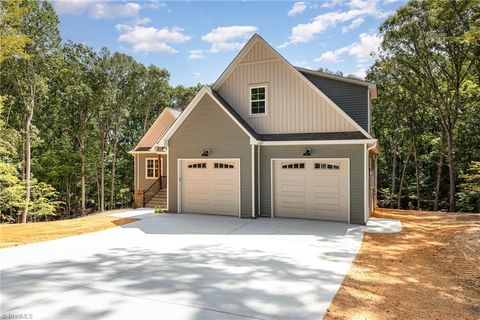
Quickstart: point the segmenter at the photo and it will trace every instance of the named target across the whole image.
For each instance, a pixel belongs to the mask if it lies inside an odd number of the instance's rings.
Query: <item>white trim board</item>
[[[344,118],[367,137],[367,138],[372,139],[371,135],[365,130],[326,95],[312,83],[281,55],[267,42],[259,35],[256,32],[252,37],[232,61],[227,68],[214,83],[212,87],[213,90],[218,90],[223,84],[239,64],[242,59],[246,56],[256,43],[260,41],[270,49],[276,57],[286,64],[289,69],[302,81],[316,93],[321,97]]]
[[[177,158],[177,213],[181,213],[181,193],[182,187],[181,189],[182,179],[181,171],[183,168],[183,161],[238,161],[239,187],[238,200],[239,198],[239,212],[238,217],[241,218],[242,207],[241,186],[241,158],[210,158],[205,157],[203,158]]]
[[[251,173],[252,187],[251,185],[252,191],[252,214],[251,212],[252,218],[255,218],[255,177],[256,179],[255,172],[255,146],[253,143],[251,146]]]
[[[356,145],[358,144],[362,145],[367,144],[375,144],[376,139],[360,139],[358,140],[312,140],[290,141],[259,141],[258,143],[259,145],[270,146],[296,145],[306,145],[304,146],[313,145]]]
[[[270,160],[271,182],[270,186],[271,196],[270,203],[271,201],[271,218],[275,218],[274,209],[274,161],[329,161],[327,160],[334,161],[336,160],[341,161],[347,161],[347,166],[348,184],[347,191],[348,201],[347,218],[348,223],[350,223],[351,218],[351,212],[350,208],[351,206],[350,187],[351,189],[350,178],[351,171],[350,168],[350,158],[330,158],[326,157],[320,158],[308,158],[302,157],[304,158],[271,158]]]

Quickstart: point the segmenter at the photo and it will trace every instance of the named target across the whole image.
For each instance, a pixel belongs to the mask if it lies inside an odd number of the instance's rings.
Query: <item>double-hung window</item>
[[[159,169],[158,162],[158,158],[147,158],[146,161],[146,178],[158,178],[158,167]]]
[[[250,111],[251,115],[265,115],[266,113],[267,101],[267,94],[266,90],[267,90],[266,86],[256,86],[254,87],[250,87]]]

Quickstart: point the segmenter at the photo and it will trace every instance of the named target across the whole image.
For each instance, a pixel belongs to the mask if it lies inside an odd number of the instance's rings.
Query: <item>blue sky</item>
[[[322,67],[362,77],[372,63],[371,52],[376,52],[381,41],[376,32],[382,21],[405,2],[397,0],[328,0],[315,2],[265,1],[209,1],[123,1],[57,0],[52,2],[60,18],[60,30],[64,41],[70,40],[88,45],[97,50],[104,46],[113,52],[118,51],[131,55],[138,61],[146,65],[153,64],[171,71],[171,84],[193,85],[199,82],[207,84],[214,82],[253,33],[257,32],[294,65],[315,69]]]

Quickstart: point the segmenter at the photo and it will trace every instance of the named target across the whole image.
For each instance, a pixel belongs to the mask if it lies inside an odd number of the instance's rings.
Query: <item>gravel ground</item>
[[[324,319],[480,319],[480,214],[474,214],[431,212],[381,209],[374,215],[378,217],[398,219],[402,220],[403,232],[396,234],[365,234],[363,244],[350,270],[327,313]]]

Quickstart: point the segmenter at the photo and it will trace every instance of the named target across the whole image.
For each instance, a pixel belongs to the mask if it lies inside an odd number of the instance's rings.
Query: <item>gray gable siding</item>
[[[326,95],[366,131],[368,131],[368,88],[364,86],[354,84],[338,80],[330,79],[304,72],[301,72],[304,76]]]
[[[212,155],[206,159],[211,160],[218,158],[224,159],[229,158],[240,159],[241,217],[252,217],[252,153],[249,136],[207,95],[203,97],[170,139],[169,144],[169,176],[168,181],[169,195],[168,212],[177,212],[178,188],[178,159],[199,159],[204,149],[211,149]]]

